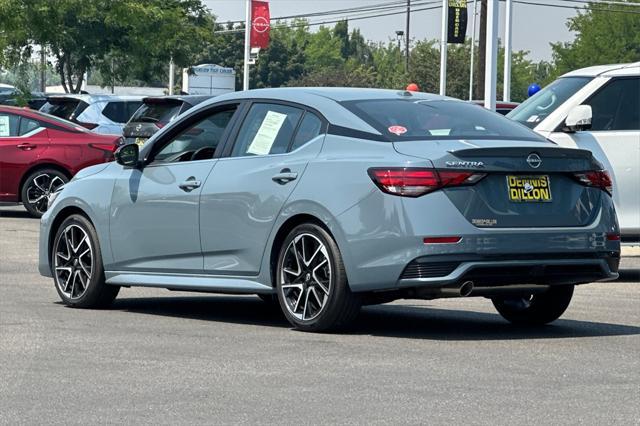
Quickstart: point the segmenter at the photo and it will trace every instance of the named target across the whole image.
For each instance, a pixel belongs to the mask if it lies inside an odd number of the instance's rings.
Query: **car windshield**
[[[381,100],[367,100],[342,102],[344,106],[369,124],[391,141],[416,140],[457,139],[499,139],[544,141],[546,140],[525,127],[483,107],[465,102],[452,100],[432,100],[385,99]]]
[[[525,125],[528,127],[533,128],[589,82],[593,79],[589,77],[564,77],[555,81],[525,101],[507,115],[507,117]]]
[[[167,124],[178,115],[181,107],[181,103],[170,102],[145,102],[134,114],[129,122],[145,122]]]

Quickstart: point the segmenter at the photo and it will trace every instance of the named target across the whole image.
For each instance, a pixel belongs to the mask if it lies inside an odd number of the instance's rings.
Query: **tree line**
[[[92,80],[101,85],[130,84],[162,85],[167,79],[167,64],[172,58],[178,69],[205,62],[236,69],[237,89],[241,89],[244,40],[243,26],[217,22],[215,15],[198,0],[17,0],[0,0],[0,68],[19,69],[33,57],[37,46],[44,46],[47,50],[51,68],[66,91],[79,92],[86,70],[91,70]],[[262,51],[251,71],[251,88],[290,86],[334,86],[375,87],[401,89],[411,82],[418,84],[422,91],[439,92],[439,45],[437,40],[411,40],[408,71],[405,67],[404,48],[391,39],[386,43],[367,41],[357,28],[350,29],[348,21],[340,21],[332,27],[324,26],[313,32],[305,20],[274,23],[269,48]],[[537,61],[530,60],[528,51],[512,51],[512,99],[519,102],[526,97],[527,86],[534,81],[543,85],[569,70],[597,64],[640,61],[640,18],[638,0],[628,0],[636,5],[589,4],[567,22],[567,28],[576,34],[573,42],[552,44],[552,61]],[[447,95],[462,98],[469,97],[470,42],[448,46]],[[474,86],[473,98],[484,98],[482,81]],[[502,96],[502,69],[499,65],[497,95]],[[499,48],[499,64],[503,63],[504,50]],[[482,64],[475,62],[476,74]]]

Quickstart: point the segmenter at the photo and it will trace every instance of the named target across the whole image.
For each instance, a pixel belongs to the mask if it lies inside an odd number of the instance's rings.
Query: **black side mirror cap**
[[[115,151],[114,156],[117,163],[123,166],[128,167],[138,167],[139,163],[139,146],[134,143],[121,146]]]

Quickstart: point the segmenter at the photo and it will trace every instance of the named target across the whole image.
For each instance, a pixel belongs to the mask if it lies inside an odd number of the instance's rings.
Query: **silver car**
[[[567,308],[576,284],[616,279],[620,252],[619,230],[611,195],[611,180],[589,151],[560,148],[520,124],[466,102],[420,93],[362,89],[291,88],[248,91],[225,95],[200,104],[155,134],[141,149],[135,143],[123,146],[116,153],[117,162],[86,168],[51,198],[50,207],[41,222],[40,273],[52,277],[61,299],[66,305],[91,308],[111,304],[122,286],[145,286],[177,290],[260,295],[265,301],[276,301],[295,328],[312,331],[333,329],[352,322],[362,304],[385,303],[399,298],[489,297],[501,315],[513,323],[542,324],[556,320]]]

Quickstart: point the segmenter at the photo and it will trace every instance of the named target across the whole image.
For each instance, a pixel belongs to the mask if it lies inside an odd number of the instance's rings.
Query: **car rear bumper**
[[[554,285],[579,284],[597,281],[606,281],[618,278],[619,252],[580,252],[576,253],[549,253],[537,255],[492,255],[424,256],[415,259],[405,267],[397,283],[397,288],[418,287],[426,287],[435,288],[460,286],[468,281],[479,287],[496,287],[526,284],[541,285]]]

